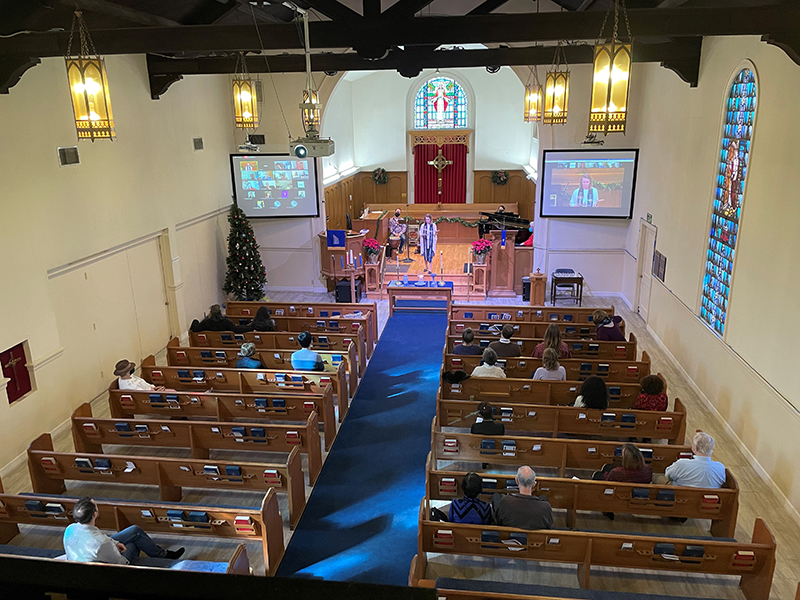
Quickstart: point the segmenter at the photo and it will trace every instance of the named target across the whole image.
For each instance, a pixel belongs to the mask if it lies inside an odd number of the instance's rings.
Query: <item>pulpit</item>
[[[489,255],[490,267],[489,272],[490,283],[488,295],[492,297],[515,297],[514,283],[515,265],[515,248],[513,235],[507,235],[504,246],[502,242],[503,231],[490,231],[487,237],[492,243],[492,249]]]
[[[337,247],[329,248],[327,242],[327,233],[323,231],[319,235],[321,274],[327,278],[329,291],[334,290],[336,280],[350,279],[351,272],[356,279],[364,280],[365,272],[363,252],[363,242],[367,235],[353,232],[347,232],[344,247]],[[355,264],[350,269],[349,262],[351,255]]]

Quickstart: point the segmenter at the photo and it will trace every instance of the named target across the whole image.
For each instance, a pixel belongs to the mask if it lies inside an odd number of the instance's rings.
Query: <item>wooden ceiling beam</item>
[[[600,11],[543,13],[425,18],[385,21],[386,10],[380,19],[348,23],[347,28],[336,22],[315,22],[310,24],[312,44],[316,48],[346,48],[367,44],[389,48],[404,45],[487,43],[518,43],[567,39],[594,40],[605,15]],[[631,28],[635,37],[663,36],[690,37],[709,35],[766,35],[780,39],[782,44],[792,45],[797,37],[791,28],[800,20],[800,6],[776,5],[756,8],[722,8],[641,9],[629,11]],[[102,54],[245,51],[260,48],[254,25],[230,26],[194,26],[115,29],[91,31],[98,52]],[[43,57],[64,55],[70,32],[47,32],[0,39],[0,54],[18,54]],[[258,26],[266,49],[300,49],[302,45],[294,24]]]
[[[496,9],[500,7],[508,2],[508,0],[486,0],[466,14],[468,15],[485,15],[489,14]]]
[[[146,12],[136,9],[131,8],[105,0],[80,0],[80,8],[84,11],[112,17],[128,22],[151,27],[172,27],[181,26],[182,23]],[[75,0],[48,0],[46,4],[62,6],[74,10],[76,6]]]
[[[403,19],[412,17],[421,10],[431,4],[433,0],[398,0],[397,2],[382,13],[382,17],[386,20]]]
[[[311,8],[323,14],[332,20],[341,22],[344,21],[363,20],[362,16],[348,7],[335,0],[303,0],[302,4],[306,5]]]

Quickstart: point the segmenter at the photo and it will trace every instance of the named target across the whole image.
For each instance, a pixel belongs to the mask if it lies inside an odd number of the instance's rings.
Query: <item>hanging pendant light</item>
[[[234,104],[235,126],[242,129],[257,129],[259,122],[258,106],[256,88],[256,83],[251,78],[248,71],[244,55],[241,51],[237,58],[237,62],[234,71],[234,78],[232,82],[232,87]]]
[[[601,133],[605,135],[611,133],[625,133],[628,110],[628,102],[632,56],[632,38],[624,0],[613,0],[614,20],[612,37],[601,43],[611,6],[601,28],[599,39],[594,50],[592,99],[589,120],[589,133]],[[620,40],[618,34],[620,2],[627,27],[627,41]]]
[[[525,99],[524,122],[539,122],[542,118],[543,99],[542,88],[538,78],[538,66],[531,67],[531,74],[525,88]]]
[[[557,46],[553,64],[551,70],[547,72],[544,90],[544,101],[543,124],[563,124],[567,123],[570,73],[563,48],[563,44],[560,40]]]
[[[65,60],[78,140],[112,139],[116,138],[108,85],[105,63],[97,54],[80,10],[75,10]],[[72,43],[77,26],[80,48],[77,56],[72,56]]]
[[[303,102],[299,105],[302,111],[302,117],[304,129],[308,135],[308,131],[319,131],[321,120],[320,110],[322,105],[319,100],[318,91],[311,89],[303,90]]]

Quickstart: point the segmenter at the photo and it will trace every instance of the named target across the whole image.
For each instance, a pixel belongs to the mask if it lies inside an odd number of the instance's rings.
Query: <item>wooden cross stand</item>
[[[442,192],[442,172],[445,167],[453,164],[453,161],[447,160],[443,155],[442,150],[440,147],[438,154],[433,160],[427,162],[427,164],[433,166],[438,172],[438,195],[441,196]]]

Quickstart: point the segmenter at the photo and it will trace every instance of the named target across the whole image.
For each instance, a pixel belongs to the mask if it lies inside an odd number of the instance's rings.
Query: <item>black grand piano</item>
[[[510,238],[513,234],[510,232],[515,232],[514,239],[515,245],[523,243],[532,235],[529,230],[530,220],[522,218],[517,214],[509,212],[497,212],[493,213],[481,212],[482,217],[478,223],[480,237],[483,238],[487,232],[495,230],[508,230],[507,236]]]

